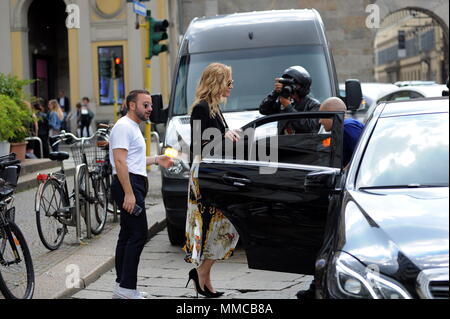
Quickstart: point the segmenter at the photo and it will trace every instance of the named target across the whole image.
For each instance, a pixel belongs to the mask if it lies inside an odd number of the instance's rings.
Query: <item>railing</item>
[[[38,141],[40,148],[40,158],[43,158],[43,147],[42,140],[38,137],[27,137],[26,136],[25,141],[29,142],[27,141]]]

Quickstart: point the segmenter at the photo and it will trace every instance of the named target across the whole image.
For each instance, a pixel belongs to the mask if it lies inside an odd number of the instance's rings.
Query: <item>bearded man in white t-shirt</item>
[[[145,198],[148,190],[147,165],[160,165],[167,168],[173,165],[173,160],[169,157],[163,155],[151,157],[146,157],[146,144],[139,125],[142,121],[147,121],[152,111],[152,101],[150,93],[145,90],[135,90],[130,92],[126,99],[126,104],[128,111],[126,115],[117,121],[111,132],[109,141],[110,145],[109,152],[113,169],[112,194],[120,210],[120,231],[116,249],[115,266],[117,275],[116,282],[116,287],[113,294],[113,299],[141,299],[146,297],[146,293],[137,291],[137,274],[140,255],[147,239],[148,228],[145,207]]]

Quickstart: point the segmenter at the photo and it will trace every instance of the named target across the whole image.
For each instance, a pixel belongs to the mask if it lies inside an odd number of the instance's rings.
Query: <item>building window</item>
[[[100,105],[110,105],[114,104],[114,82],[113,75],[117,69],[112,69],[118,61],[121,66],[121,71],[116,78],[117,102],[118,104],[122,104],[125,92],[123,58],[123,46],[103,46],[98,48],[97,52],[99,69],[99,85]]]

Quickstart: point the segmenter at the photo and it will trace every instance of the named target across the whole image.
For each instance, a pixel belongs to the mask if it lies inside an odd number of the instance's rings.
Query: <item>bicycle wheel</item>
[[[93,204],[90,208],[91,220],[91,232],[95,235],[100,234],[104,228],[107,218],[108,199],[107,198],[106,188],[103,180],[99,179],[91,178],[90,192],[91,196],[95,199]]]
[[[36,213],[36,218],[39,237],[46,248],[53,251],[59,248],[62,243],[66,233],[66,226],[59,221],[58,214],[58,210],[64,206],[63,200],[64,196],[62,191],[56,181],[49,179],[44,184],[39,200],[39,209]]]
[[[110,213],[114,213],[114,208],[111,190],[112,178],[112,169],[109,163],[107,165],[108,161],[106,161],[102,168],[101,175],[102,176],[105,187],[107,203],[108,203],[107,210]]]
[[[6,299],[31,299],[33,295],[35,286],[34,279],[34,270],[31,255],[25,239],[22,233],[16,224],[12,222],[10,222],[5,226],[3,234],[5,235],[0,238],[1,244],[0,257],[0,290]]]

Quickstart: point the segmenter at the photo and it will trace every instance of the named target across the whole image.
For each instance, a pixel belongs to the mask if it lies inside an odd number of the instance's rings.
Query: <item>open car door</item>
[[[330,195],[340,175],[342,162],[344,112],[307,112],[272,115],[257,119],[242,128],[246,136],[234,145],[234,152],[217,157],[203,157],[198,173],[200,191],[203,201],[219,208],[235,226],[245,247],[249,268],[307,274],[314,274],[314,267],[317,254],[322,245]],[[333,118],[333,132],[296,133],[292,135],[282,135],[279,126],[291,121],[317,120],[320,118]],[[307,187],[314,186],[314,176],[321,172],[326,172],[325,176],[330,176],[327,187]]]

